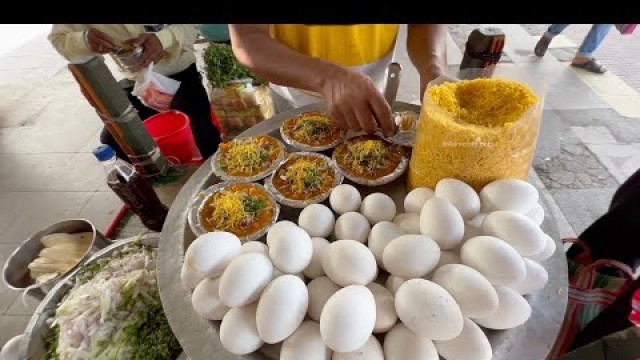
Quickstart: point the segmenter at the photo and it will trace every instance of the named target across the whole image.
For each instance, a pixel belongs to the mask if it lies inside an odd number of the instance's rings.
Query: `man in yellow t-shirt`
[[[220,134],[213,124],[211,117],[211,109],[206,90],[203,85],[201,76],[197,69],[194,48],[197,32],[195,25],[187,24],[54,24],[48,38],[56,50],[70,62],[79,61],[95,56],[110,54],[117,50],[119,45],[128,40],[133,40],[144,49],[139,59],[141,67],[147,67],[152,61],[154,64],[153,71],[182,82],[172,100],[171,108],[184,112],[190,119],[191,129],[198,148],[203,158],[208,158],[216,151],[220,142]],[[135,96],[131,94],[133,83],[141,72],[132,73],[120,67],[120,71],[128,81],[120,83],[142,120],[157,113],[157,111],[147,107]],[[101,135],[101,142],[110,145],[123,160],[128,158],[109,132],[104,128]]]
[[[394,128],[389,106],[379,91],[383,84],[387,66],[392,60],[399,24],[310,25],[306,24],[230,24],[229,29],[234,53],[240,62],[257,75],[270,82],[273,91],[288,102],[294,108],[324,99],[332,118],[344,126],[357,131],[364,130],[370,133],[374,131],[376,124],[388,135]],[[408,28],[407,47],[409,56],[420,76],[420,86],[422,95],[428,82],[446,72],[446,26],[437,24],[409,24]]]

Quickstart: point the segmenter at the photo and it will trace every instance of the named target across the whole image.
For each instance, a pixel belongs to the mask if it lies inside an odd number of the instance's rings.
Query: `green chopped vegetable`
[[[259,85],[264,83],[264,81],[255,76],[246,68],[238,62],[232,50],[231,45],[225,44],[210,44],[205,50],[203,54],[206,76],[210,84],[214,88],[224,88],[230,81],[246,79],[247,78],[253,79],[255,84]]]

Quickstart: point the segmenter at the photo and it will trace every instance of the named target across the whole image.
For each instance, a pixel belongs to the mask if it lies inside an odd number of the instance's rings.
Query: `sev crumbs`
[[[523,83],[511,80],[485,78],[446,83],[429,88],[426,93],[420,117],[408,175],[409,188],[424,187],[434,188],[438,181],[444,178],[457,178],[469,184],[477,191],[489,182],[503,178],[517,178],[525,180],[534,154],[541,115],[540,100],[530,88]]]

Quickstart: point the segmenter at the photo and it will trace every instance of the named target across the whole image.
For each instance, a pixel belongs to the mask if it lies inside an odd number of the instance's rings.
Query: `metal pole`
[[[129,100],[126,94],[120,87],[101,57],[94,56],[82,63],[72,63],[67,66],[80,86],[83,94],[96,111],[109,131],[135,166],[140,169],[149,177],[165,174],[169,167],[165,158],[161,153],[156,143],[146,130],[137,112]]]

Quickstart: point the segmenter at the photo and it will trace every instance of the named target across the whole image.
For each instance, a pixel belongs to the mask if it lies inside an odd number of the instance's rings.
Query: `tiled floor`
[[[89,151],[98,143],[101,122],[79,92],[77,85],[65,67],[65,62],[48,43],[43,35],[0,57],[0,235],[0,265],[4,262],[14,248],[30,234],[61,219],[81,217],[89,219],[104,231],[120,208],[122,203],[105,185],[102,170]],[[604,211],[615,188],[640,165],[640,126],[635,78],[636,73],[617,72],[614,62],[609,65],[612,72],[601,77],[577,71],[549,54],[541,59],[532,55],[532,48],[536,41],[535,32],[545,27],[529,25],[500,24],[508,39],[504,57],[496,74],[505,76],[517,74],[530,82],[542,82],[546,88],[545,107],[534,165],[539,174],[534,174],[556,219],[562,236],[569,236],[580,232]],[[30,299],[25,307],[17,293],[0,284],[0,345],[23,330],[36,303]],[[402,33],[396,58],[403,66],[402,81],[397,100],[418,103],[418,75],[407,57]],[[475,25],[449,25],[448,58],[451,70],[456,71],[461,59],[466,38]],[[571,47],[575,42],[574,34],[568,30],[566,37],[555,39],[554,47]]]

